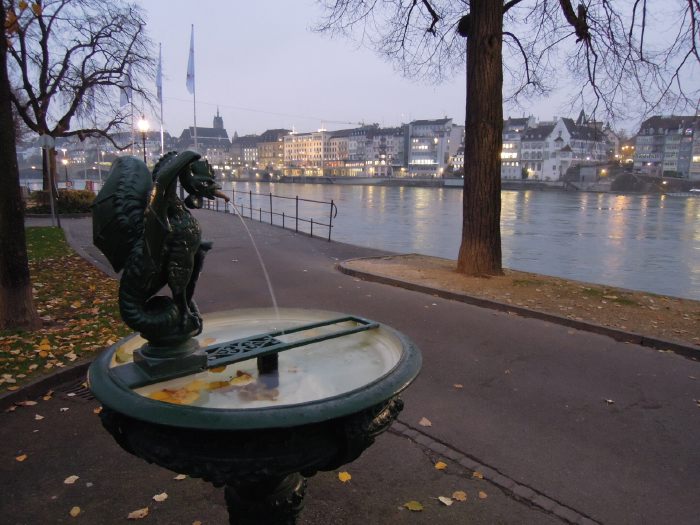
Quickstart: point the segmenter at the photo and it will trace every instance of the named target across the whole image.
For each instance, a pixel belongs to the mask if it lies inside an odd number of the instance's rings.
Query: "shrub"
[[[91,205],[94,200],[95,196],[93,192],[85,190],[74,190],[60,189],[57,202],[58,208],[58,213],[64,214],[83,213],[91,213]],[[30,196],[30,201],[27,208],[27,213],[50,213],[50,196],[48,191],[33,191]]]

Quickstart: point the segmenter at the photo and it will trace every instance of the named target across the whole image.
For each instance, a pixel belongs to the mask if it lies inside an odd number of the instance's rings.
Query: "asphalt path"
[[[486,309],[382,284],[361,281],[336,271],[335,264],[349,258],[381,255],[379,251],[314,238],[246,220],[261,255],[279,306],[329,310],[366,317],[389,325],[408,335],[422,351],[424,362],[420,376],[404,394],[405,408],[398,421],[442,444],[596,522],[623,524],[697,524],[700,513],[700,447],[696,446],[700,430],[700,363],[688,358],[541,321]],[[238,218],[231,215],[202,211],[196,213],[206,238],[214,242],[194,297],[203,313],[243,307],[270,307],[272,303],[266,280],[251,241]],[[83,255],[99,264],[103,260],[92,245],[89,219],[63,220],[69,240]],[[510,514],[506,522],[533,522]],[[431,428],[417,425],[424,416],[432,422]],[[534,522],[545,522],[552,517],[544,514]]]

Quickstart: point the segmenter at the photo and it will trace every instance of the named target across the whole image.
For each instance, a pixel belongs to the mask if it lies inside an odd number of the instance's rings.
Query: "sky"
[[[253,0],[247,1],[135,0],[147,12],[147,32],[155,45],[162,44],[164,129],[177,136],[193,122],[193,97],[187,92],[186,79],[191,24],[194,24],[196,107],[197,126],[211,127],[217,108],[230,135],[258,134],[273,128],[285,128],[303,132],[325,128],[330,130],[354,127],[362,123],[378,123],[385,127],[396,126],[411,120],[449,117],[461,125],[465,117],[465,76],[463,72],[437,85],[405,78],[389,63],[372,51],[348,39],[314,32],[310,29],[321,20],[322,12],[314,0]],[[522,108],[504,108],[504,117],[517,117],[532,114],[540,120],[551,120],[555,115],[576,117],[581,110],[567,106],[567,97],[561,95],[539,100]]]

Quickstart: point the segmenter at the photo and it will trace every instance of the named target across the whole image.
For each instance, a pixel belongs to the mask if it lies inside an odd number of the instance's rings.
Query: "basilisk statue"
[[[144,161],[130,156],[120,157],[113,163],[106,182],[93,203],[93,242],[108,259],[115,271],[122,271],[119,290],[119,304],[121,316],[126,324],[147,339],[152,347],[175,346],[202,332],[202,320],[193,298],[194,289],[207,251],[211,248],[211,243],[202,241],[200,227],[187,208],[201,208],[204,199],[223,198],[228,202],[229,198],[221,192],[209,163],[192,150],[179,153],[171,152],[160,158],[151,175]],[[177,196],[177,180],[188,195],[183,201]],[[156,294],[166,285],[170,288],[172,297]]]

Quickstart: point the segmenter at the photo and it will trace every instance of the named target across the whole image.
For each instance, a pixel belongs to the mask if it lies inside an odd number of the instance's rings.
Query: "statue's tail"
[[[123,320],[128,326],[137,331],[151,344],[156,346],[177,344],[191,337],[198,335],[201,331],[201,324],[196,325],[193,319],[188,316],[183,318],[179,309],[171,297],[158,295],[152,295],[158,292],[149,285],[155,276],[140,264],[128,264],[125,269],[120,281],[119,294],[120,313]]]

